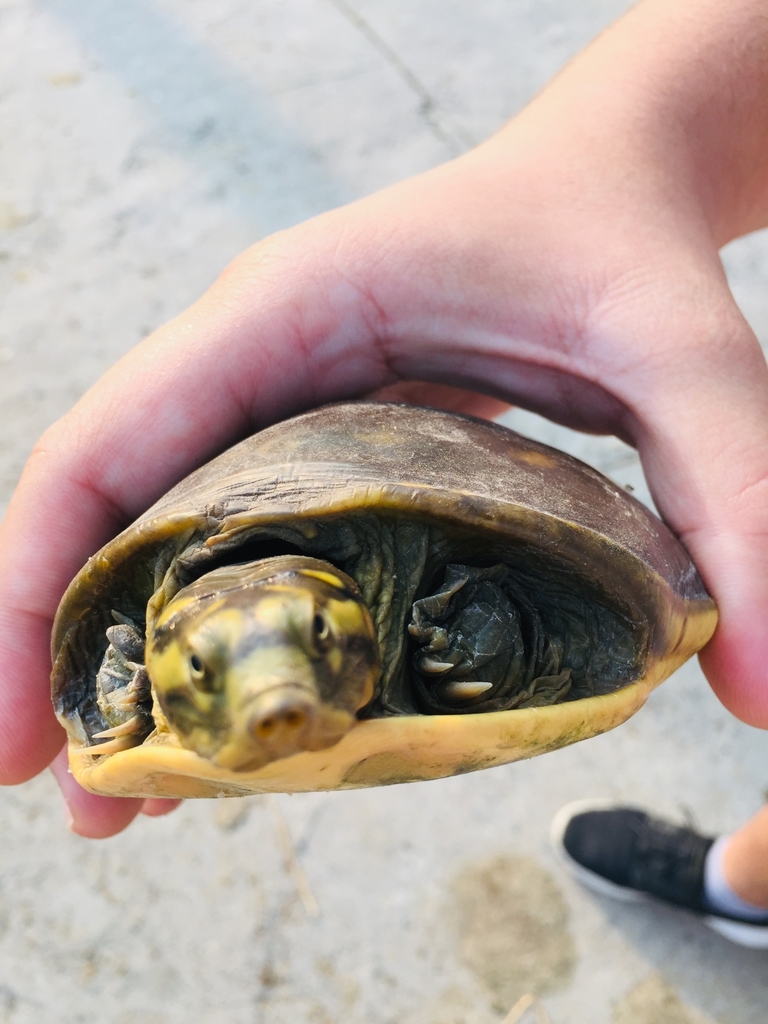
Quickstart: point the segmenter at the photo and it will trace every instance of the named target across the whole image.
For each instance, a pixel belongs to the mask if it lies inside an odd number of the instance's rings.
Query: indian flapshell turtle
[[[347,788],[437,778],[532,756],[605,731],[635,713],[656,685],[708,641],[716,624],[716,609],[686,551],[663,523],[626,492],[575,459],[491,423],[440,411],[392,404],[360,402],[329,406],[278,424],[238,444],[186,478],[86,563],[63,597],[54,628],[52,692],[57,715],[68,731],[71,769],[83,787],[104,794],[182,797]]]

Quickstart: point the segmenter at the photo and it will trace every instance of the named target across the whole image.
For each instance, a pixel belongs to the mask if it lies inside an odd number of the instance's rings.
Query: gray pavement
[[[69,834],[50,778],[0,792],[0,1024],[495,1024],[526,991],[538,994],[553,1024],[760,1024],[765,1020],[768,955],[734,948],[691,919],[660,907],[619,906],[587,893],[566,876],[547,847],[548,820],[563,802],[594,794],[635,801],[717,831],[733,828],[762,804],[768,782],[765,736],[732,720],[711,695],[697,667],[690,663],[658,691],[641,714],[616,732],[537,760],[443,782],[339,794],[189,803],[166,820],[141,820],[121,836],[95,844]],[[387,0],[119,0],[0,0],[0,500],[6,503],[32,443],[116,358],[197,296],[236,252],[265,234],[439,163],[487,136],[528,99],[567,58],[630,4],[622,0]],[[582,438],[516,410],[509,424],[574,452],[647,496],[635,453],[613,439]],[[768,246],[762,235],[732,245],[724,256],[738,299],[763,340],[768,340]]]

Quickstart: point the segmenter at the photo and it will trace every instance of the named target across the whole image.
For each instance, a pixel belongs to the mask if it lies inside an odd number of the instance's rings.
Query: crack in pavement
[[[411,91],[415,93],[420,100],[419,113],[436,137],[450,149],[454,155],[459,155],[476,146],[477,142],[465,129],[453,123],[452,119],[444,112],[440,112],[438,101],[414,72],[363,16],[358,13],[346,0],[328,0],[351,25],[364,36],[367,40],[397,73]],[[447,123],[448,127],[444,127],[441,121]]]

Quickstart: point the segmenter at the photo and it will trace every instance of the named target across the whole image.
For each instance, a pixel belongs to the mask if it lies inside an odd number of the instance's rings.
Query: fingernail
[[[65,815],[65,823],[68,830],[74,834],[75,834],[75,821],[74,816],[69,806],[65,803],[64,811]]]

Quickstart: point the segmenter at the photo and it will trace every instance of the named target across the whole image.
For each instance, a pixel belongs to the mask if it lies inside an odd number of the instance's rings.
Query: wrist
[[[501,133],[517,137],[528,128],[539,159],[542,140],[572,167],[571,156],[581,153],[592,166],[602,158],[607,166],[622,167],[638,185],[699,213],[717,245],[768,224],[768,13],[762,0],[644,0],[594,41]]]

